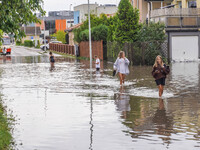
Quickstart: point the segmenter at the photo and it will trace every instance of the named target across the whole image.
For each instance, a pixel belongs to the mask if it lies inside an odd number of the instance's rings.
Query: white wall
[[[102,6],[97,7],[97,16],[99,16],[103,13],[106,14],[113,14],[117,13],[118,8],[115,6],[106,6],[106,7],[102,5]]]
[[[88,5],[86,4],[82,4],[84,5],[81,5],[74,7],[74,11],[79,11],[80,13],[80,23],[84,22],[87,18],[87,16],[86,16],[88,13]],[[90,4],[90,9],[91,13],[96,14],[96,9],[98,6],[98,4]]]

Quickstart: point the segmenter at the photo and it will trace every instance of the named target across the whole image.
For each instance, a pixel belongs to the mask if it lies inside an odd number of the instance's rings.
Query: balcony
[[[154,22],[163,22],[165,25],[167,29],[172,30],[198,30],[199,27],[200,29],[200,8],[167,8],[163,9],[159,9],[151,11],[150,16],[150,20]]]

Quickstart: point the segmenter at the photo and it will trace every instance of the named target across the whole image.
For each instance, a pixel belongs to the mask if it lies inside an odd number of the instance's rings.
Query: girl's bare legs
[[[123,80],[123,76],[120,72],[119,75],[120,81],[120,85],[122,85]]]
[[[163,87],[163,85],[160,85],[158,86],[159,90],[159,96],[160,98],[163,94],[164,85]]]
[[[161,87],[162,88],[161,91],[161,95],[163,95],[164,87],[162,84]]]
[[[124,85],[126,75],[122,74],[122,81]]]

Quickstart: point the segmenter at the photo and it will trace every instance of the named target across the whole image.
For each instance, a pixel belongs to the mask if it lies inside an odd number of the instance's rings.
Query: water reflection
[[[160,137],[163,141],[169,144],[170,142],[170,140],[169,135],[170,137],[173,130],[173,120],[171,116],[168,116],[168,115],[165,108],[164,101],[163,99],[159,99],[158,101],[158,105],[159,105],[156,111],[152,120],[154,124],[156,129],[155,134],[162,135],[166,136],[164,137]]]
[[[130,103],[129,105],[130,98],[130,94],[129,96],[127,92],[126,94],[125,88],[126,87],[122,86],[121,85],[119,93],[114,95],[115,99],[115,103],[117,107],[117,111],[121,112],[121,118],[126,119],[127,117],[127,112],[130,111]]]

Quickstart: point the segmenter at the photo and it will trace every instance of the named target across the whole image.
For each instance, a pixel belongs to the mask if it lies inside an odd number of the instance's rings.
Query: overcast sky
[[[70,8],[70,4],[72,4],[71,10],[72,9],[73,11],[73,7],[81,4],[87,4],[88,2],[88,0],[44,0],[44,7],[45,11],[48,11],[46,12],[50,11],[65,10],[69,10]],[[90,0],[90,3],[94,3],[97,2],[99,4],[116,4],[118,5],[120,1],[121,0]]]

